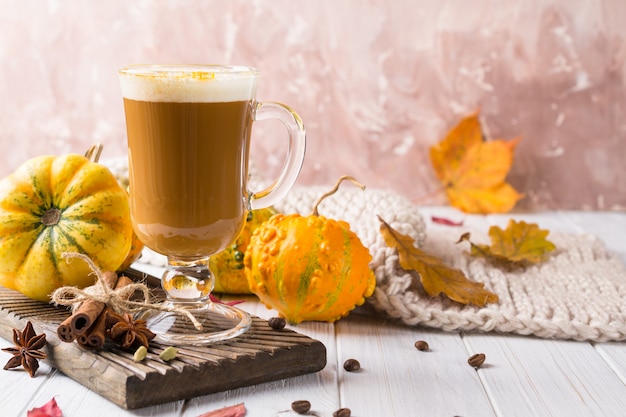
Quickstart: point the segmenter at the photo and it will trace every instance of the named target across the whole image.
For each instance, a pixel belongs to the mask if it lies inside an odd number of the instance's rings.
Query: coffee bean
[[[423,351],[427,351],[429,350],[429,346],[427,342],[423,340],[419,340],[415,342],[415,346],[418,350]]]
[[[303,414],[307,413],[310,409],[311,408],[311,404],[309,401],[305,400],[299,400],[292,402],[291,406],[292,410],[299,414]]]
[[[286,321],[284,318],[280,317],[273,317],[268,320],[268,322],[269,326],[275,330],[279,330],[283,329],[286,325]]]
[[[340,408],[333,413],[333,417],[350,417],[351,415],[351,410],[348,408]]]
[[[477,368],[483,365],[487,356],[483,353],[479,353],[473,355],[468,358],[468,364],[473,367]]]
[[[361,367],[359,361],[355,359],[349,359],[344,362],[343,366],[346,371],[350,372],[359,371]]]

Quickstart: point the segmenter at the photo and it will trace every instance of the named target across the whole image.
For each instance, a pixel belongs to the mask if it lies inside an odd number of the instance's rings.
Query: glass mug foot
[[[149,329],[156,334],[155,342],[171,345],[204,345],[237,337],[250,328],[251,318],[247,313],[237,308],[223,304],[211,302],[199,303],[176,303],[168,302],[164,305],[176,311],[155,311],[143,316]],[[193,315],[192,320],[188,314]]]
[[[156,334],[155,341],[166,344],[177,345],[204,345],[233,338],[240,335],[250,328],[252,320],[249,314],[235,307],[210,301],[209,296],[213,286],[213,277],[209,268],[209,258],[204,258],[187,262],[168,259],[168,266],[162,277],[162,287],[166,293],[168,300],[162,306],[169,311],[151,310],[144,313],[141,318],[146,320],[148,328]]]

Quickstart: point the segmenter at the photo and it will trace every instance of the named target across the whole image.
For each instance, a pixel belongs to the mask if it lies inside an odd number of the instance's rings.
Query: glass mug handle
[[[277,180],[265,189],[258,192],[250,193],[249,198],[250,209],[255,210],[271,206],[285,197],[294,184],[299,174],[303,163],[306,145],[306,137],[303,123],[299,115],[287,105],[281,103],[268,101],[269,102],[255,102],[253,105],[253,121],[259,121],[269,119],[279,120],[287,128],[289,140],[289,145],[285,162]]]

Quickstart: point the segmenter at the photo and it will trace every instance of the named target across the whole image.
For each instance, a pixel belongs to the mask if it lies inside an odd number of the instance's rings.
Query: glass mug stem
[[[187,262],[175,260],[169,258],[167,267],[162,276],[162,287],[166,292],[169,299],[173,301],[187,303],[202,303],[207,301],[214,286],[214,279],[209,267],[209,258],[207,257]]]

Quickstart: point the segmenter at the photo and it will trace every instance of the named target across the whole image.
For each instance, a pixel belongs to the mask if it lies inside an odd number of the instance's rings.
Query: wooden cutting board
[[[250,330],[229,341],[202,347],[180,347],[176,358],[169,362],[161,361],[158,356],[166,346],[151,342],[148,357],[138,364],[133,361],[133,354],[122,350],[114,344],[107,344],[100,352],[86,350],[73,343],[61,342],[56,333],[57,326],[70,314],[67,309],[32,300],[15,291],[0,287],[0,336],[12,342],[13,328],[23,329],[27,321],[31,321],[37,334],[46,331],[48,357],[45,361],[68,376],[125,409],[134,409],[163,403],[296,376],[320,371],[326,364],[326,348],[322,343],[289,329],[273,330],[265,320],[255,316]]]

